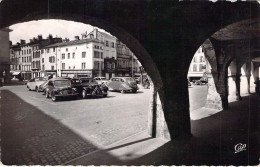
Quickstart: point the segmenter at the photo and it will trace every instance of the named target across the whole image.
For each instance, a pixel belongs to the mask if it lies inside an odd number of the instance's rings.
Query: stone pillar
[[[157,104],[157,110],[160,111],[162,108],[164,111],[165,120],[169,131],[169,135],[171,139],[182,138],[190,137],[191,135],[190,118],[189,103],[188,86],[187,76],[187,72],[186,70],[180,71],[174,71],[172,70],[169,76],[164,78],[164,86],[162,90],[159,90],[159,96],[161,101],[162,102]],[[164,125],[161,124],[161,130],[165,130]],[[159,112],[158,116],[162,117],[161,112]],[[159,118],[158,117],[158,122],[161,122]],[[166,136],[165,132],[161,132]],[[157,123],[157,127],[159,126]],[[164,97],[163,99],[161,98]]]
[[[241,79],[240,81],[241,74],[241,70],[238,69],[236,76],[236,81],[235,79],[236,85],[236,100],[242,100],[240,93],[240,83]]]
[[[170,140],[171,138],[170,136],[168,127],[165,121],[165,118],[161,101],[159,94],[158,88],[152,86],[151,88],[152,90],[152,95],[150,101],[150,109],[148,113],[148,132],[150,136],[163,139]]]
[[[217,72],[210,72],[212,73],[208,73],[208,91],[207,98],[205,106],[207,108],[209,108],[221,110],[223,109],[221,97],[219,93],[217,92],[215,84],[214,77],[213,77],[214,75],[217,76]]]

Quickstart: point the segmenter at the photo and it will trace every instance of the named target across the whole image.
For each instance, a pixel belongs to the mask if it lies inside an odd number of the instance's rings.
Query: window
[[[85,58],[86,56],[86,52],[82,52],[82,58]]]
[[[75,66],[73,66],[73,69],[75,69]]]
[[[112,44],[112,48],[116,47],[115,46],[114,42],[110,43]]]
[[[68,53],[68,59],[70,59],[70,53]]]
[[[72,59],[75,59],[75,53],[72,53]]]
[[[49,53],[49,47],[47,50],[47,53]]]
[[[45,53],[44,52],[43,48],[41,51],[41,54]]]
[[[54,66],[51,66],[51,70],[54,70]]]
[[[199,72],[202,72],[203,70],[203,65],[201,63],[199,66]]]
[[[109,42],[108,41],[105,41],[106,43],[107,48],[109,46]]]
[[[44,63],[44,58],[42,58],[42,63]]]
[[[99,58],[103,59],[103,52],[94,51],[94,58]]]
[[[200,57],[200,62],[203,62],[203,56]]]
[[[65,67],[65,63],[62,63],[62,68],[64,71]]]
[[[69,66],[69,69],[71,69],[71,66]]]
[[[44,72],[45,68],[44,70],[44,65],[42,65],[42,69]]]
[[[86,69],[85,68],[86,63],[82,63],[82,69]]]
[[[55,52],[55,48],[53,48],[53,52]]]
[[[63,52],[62,57],[62,59],[65,59],[65,54]]]
[[[197,72],[197,65],[195,63],[193,66],[193,72]]]
[[[196,62],[196,57],[194,57],[193,60],[193,62]]]
[[[68,48],[66,48],[66,53],[68,50]]]

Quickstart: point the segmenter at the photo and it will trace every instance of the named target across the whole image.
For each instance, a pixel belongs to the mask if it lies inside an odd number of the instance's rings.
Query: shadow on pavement
[[[149,141],[150,137],[117,146],[106,150],[100,150],[96,153],[90,153],[99,149],[94,145],[79,136],[73,131],[56,120],[50,117],[34,106],[27,103],[13,93],[7,90],[0,91],[1,99],[0,107],[1,111],[2,158],[2,162],[7,165],[51,165],[70,164],[71,160],[83,157],[87,154],[89,157],[87,162],[82,159],[75,160],[80,165],[85,165],[89,164],[94,165],[255,165],[259,164],[259,106],[259,102],[254,95],[246,97],[241,101],[230,103],[230,109],[222,111],[209,117],[195,121],[191,121],[193,136],[189,139],[177,139],[167,143],[155,150],[139,158],[127,161],[122,161],[107,152],[114,150],[134,144]],[[246,144],[246,150],[236,153],[234,147],[238,143]],[[102,160],[98,159],[102,156]]]
[[[94,145],[82,138],[58,121],[45,114],[40,110],[38,108],[27,103],[13,93],[7,90],[0,90],[1,100],[0,104],[1,116],[1,132],[2,146],[1,159],[3,163],[7,165],[57,165],[62,164],[70,160],[89,153],[98,149]],[[112,161],[117,161],[118,160],[105,152],[102,153]]]
[[[260,118],[259,109],[259,100],[253,95],[244,97],[242,101],[233,102],[229,104],[229,108],[209,117],[195,121],[191,121],[192,131],[193,135],[191,139],[181,140],[174,140],[169,142],[152,152],[138,159],[127,162],[127,165],[259,165],[259,139],[260,139],[259,135],[260,130],[259,123]],[[240,143],[246,144],[246,149],[235,154],[235,146]]]

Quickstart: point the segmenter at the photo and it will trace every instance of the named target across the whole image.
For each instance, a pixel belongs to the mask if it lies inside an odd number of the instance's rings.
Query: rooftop
[[[46,48],[59,47],[64,46],[75,45],[80,44],[94,42],[98,42],[96,43],[100,42],[102,42],[97,39],[83,39],[81,40],[77,40],[66,42],[62,42],[46,46],[43,48]]]

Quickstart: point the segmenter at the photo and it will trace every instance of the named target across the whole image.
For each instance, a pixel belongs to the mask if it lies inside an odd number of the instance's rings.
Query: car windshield
[[[89,83],[89,79],[81,79],[81,83]]]
[[[47,81],[47,78],[39,78],[36,80],[41,81]]]
[[[136,81],[132,78],[125,78],[125,79],[128,83],[130,81],[132,82]]]
[[[106,79],[105,77],[103,77],[99,79],[103,80],[107,80]]]
[[[68,80],[58,80],[54,81],[54,86],[59,87],[67,87],[71,86],[71,82]]]

